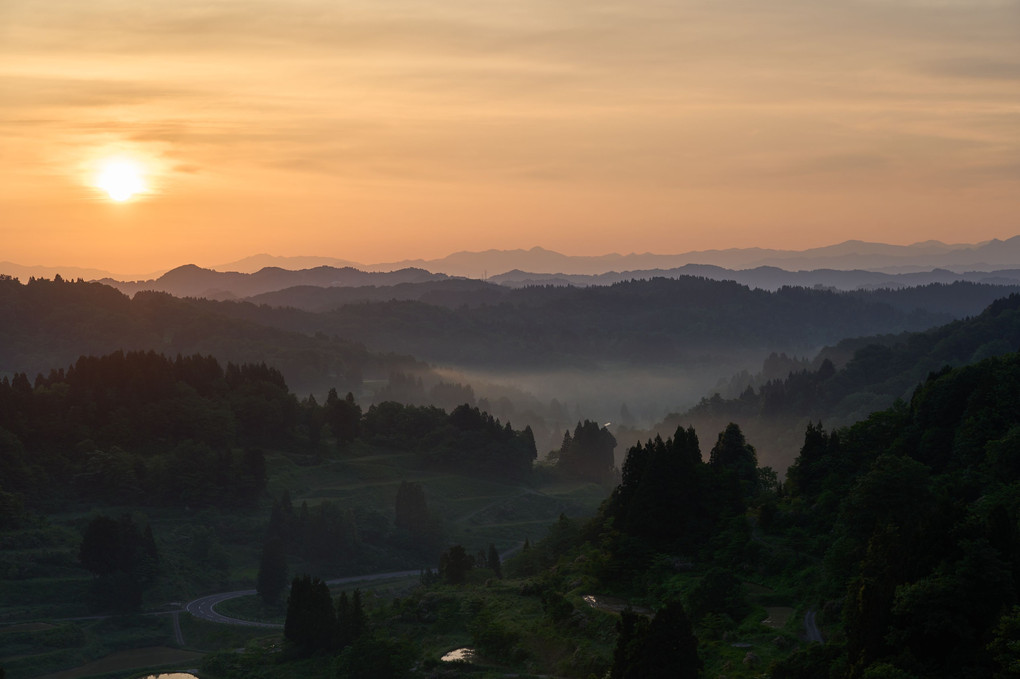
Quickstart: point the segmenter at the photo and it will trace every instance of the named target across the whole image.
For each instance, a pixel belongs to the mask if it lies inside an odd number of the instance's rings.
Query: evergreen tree
[[[604,482],[611,479],[614,466],[614,451],[617,444],[615,437],[605,428],[592,421],[586,420],[578,423],[572,436],[566,433],[557,458],[557,468],[577,477],[599,482]]]
[[[349,392],[343,399],[339,398],[335,388],[331,388],[328,393],[324,408],[325,412],[324,416],[327,424],[337,441],[338,445],[342,446],[354,440],[360,432],[360,422],[362,414],[361,408],[355,401],[353,394]]]
[[[758,484],[757,461],[755,448],[748,444],[739,426],[731,422],[719,435],[717,441],[710,454],[709,465],[718,470],[722,470],[734,476],[740,484],[744,497],[753,496],[759,491]]]
[[[100,608],[109,608],[119,610],[135,610],[141,605],[143,590],[152,584],[158,571],[158,553],[150,526],[141,531],[129,515],[123,515],[119,521],[102,515],[93,518],[86,528],[79,550],[79,562],[96,576],[93,589],[94,603]]]
[[[277,604],[286,586],[287,580],[287,566],[285,548],[281,539],[272,536],[266,542],[263,547],[257,579],[257,593],[267,605]]]
[[[338,640],[338,648],[345,648],[354,643],[368,631],[368,623],[363,607],[360,590],[355,590],[352,598],[348,598],[346,590],[342,592],[336,603],[336,609]]]
[[[493,543],[490,543],[487,554],[486,565],[489,569],[493,570],[498,578],[502,579],[501,561],[500,556]]]
[[[331,650],[338,639],[336,613],[328,588],[322,580],[305,575],[293,579],[287,605],[287,613],[284,626],[284,637],[306,653]]]
[[[466,581],[467,573],[474,567],[474,560],[466,551],[463,546],[458,544],[452,546],[442,554],[440,558],[439,571],[440,576],[449,584],[461,584]]]
[[[700,675],[703,664],[697,653],[697,641],[688,618],[681,603],[677,600],[670,603],[656,613],[650,622],[630,611],[624,611],[618,624],[618,638],[613,657],[613,663],[610,673],[610,679],[697,679]]]

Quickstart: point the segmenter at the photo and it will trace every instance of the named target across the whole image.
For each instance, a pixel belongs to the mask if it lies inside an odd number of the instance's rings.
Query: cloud
[[[167,98],[178,99],[204,96],[201,92],[168,86],[164,84],[155,85],[133,80],[17,75],[0,75],[0,88],[5,94],[0,100],[0,108],[19,109],[31,109],[37,107],[83,107],[130,106]]]
[[[953,58],[938,60],[927,64],[926,71],[940,77],[947,77],[988,80],[1020,81],[1020,60],[1011,61],[979,58]]]

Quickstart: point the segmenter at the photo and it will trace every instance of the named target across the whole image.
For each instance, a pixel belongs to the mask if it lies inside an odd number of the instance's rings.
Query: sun
[[[136,163],[125,160],[113,160],[105,163],[96,180],[96,186],[106,192],[113,201],[124,202],[147,189],[143,179],[142,171]]]

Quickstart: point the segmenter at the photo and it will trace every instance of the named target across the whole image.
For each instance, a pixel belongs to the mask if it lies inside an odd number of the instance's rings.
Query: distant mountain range
[[[292,269],[311,265],[350,266],[369,271],[387,271],[411,267],[449,275],[481,279],[515,270],[576,275],[596,275],[611,272],[675,268],[693,264],[709,265],[732,269],[750,269],[767,266],[793,271],[821,269],[878,271],[888,273],[910,273],[942,268],[959,273],[969,271],[990,271],[1020,267],[1020,235],[1004,240],[993,240],[975,244],[948,244],[937,241],[927,241],[910,245],[894,245],[853,240],[833,245],[799,251],[756,248],[742,248],[696,251],[679,254],[610,254],[598,256],[572,256],[537,247],[526,250],[488,250],[480,252],[458,252],[439,259],[420,259],[364,265],[342,260],[303,257],[285,258],[260,255],[213,268],[218,270],[253,271],[268,265]]]
[[[763,266],[751,269],[735,270],[705,264],[688,264],[677,268],[614,272],[593,275],[573,274],[540,274],[516,270],[488,278],[489,282],[510,287],[524,287],[534,285],[571,285],[575,286],[606,285],[629,280],[644,280],[657,277],[674,278],[682,276],[695,276],[718,280],[731,280],[753,288],[776,290],[784,286],[833,288],[844,291],[887,288],[895,289],[935,284],[949,284],[957,282],[967,282],[1003,286],[1020,285],[1020,269],[1007,269],[988,272],[974,271],[958,273],[945,269],[934,269],[922,272],[897,274],[863,270],[824,269],[791,271],[772,266]]]
[[[249,297],[298,286],[310,286],[322,288],[337,287],[392,286],[404,283],[419,283],[450,278],[444,274],[435,274],[419,269],[407,268],[389,272],[367,272],[348,267],[340,268],[321,266],[314,268],[295,271],[274,267],[266,267],[254,273],[220,272],[188,264],[174,269],[153,280],[126,282],[105,278],[99,281],[130,295],[142,290],[166,292],[178,297],[202,297],[210,299],[225,300]]]
[[[303,270],[323,268],[352,268],[367,272],[390,272],[410,268],[454,276],[483,279],[516,271],[549,274],[594,276],[615,272],[630,272],[674,269],[696,264],[738,270],[773,267],[792,272],[816,270],[865,271],[893,274],[916,273],[942,269],[956,273],[987,272],[1020,268],[1020,235],[1003,240],[996,239],[974,244],[948,244],[933,240],[907,245],[894,245],[853,240],[833,245],[796,251],[758,248],[741,248],[695,251],[678,254],[610,254],[598,256],[572,256],[541,248],[454,253],[439,259],[420,259],[371,264],[364,264],[344,259],[316,256],[285,257],[261,254],[209,268],[216,271],[253,274],[265,269]],[[66,278],[92,280],[108,279],[120,281],[157,279],[162,272],[140,275],[126,275],[79,267],[29,266],[0,261],[0,272],[26,280],[32,276],[51,278],[57,273]]]
[[[432,273],[420,268],[406,268],[388,272],[368,272],[349,267],[339,268],[324,266],[294,271],[275,267],[264,268],[254,273],[222,272],[187,264],[152,280],[127,282],[104,278],[99,281],[130,295],[142,290],[167,292],[178,297],[200,297],[219,300],[244,299],[277,306],[294,306],[310,310],[329,310],[349,303],[366,301],[417,300],[446,305],[496,303],[505,289],[535,286],[604,286],[627,281],[667,278],[699,277],[717,281],[733,281],[752,288],[774,291],[784,287],[824,288],[845,291],[910,288],[935,284],[971,283],[987,286],[1020,287],[1020,269],[959,273],[941,269],[918,273],[892,274],[860,270],[844,271],[830,269],[790,272],[774,267],[734,270],[708,265],[686,265],[678,268],[615,272],[594,275],[530,273],[516,270],[492,277],[484,281]]]

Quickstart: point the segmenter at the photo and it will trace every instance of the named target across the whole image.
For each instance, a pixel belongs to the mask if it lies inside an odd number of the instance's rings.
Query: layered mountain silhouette
[[[223,300],[248,297],[282,289],[299,286],[331,287],[338,286],[352,287],[373,285],[390,286],[402,283],[418,283],[449,278],[443,274],[435,274],[419,269],[408,268],[389,272],[367,272],[348,267],[340,268],[323,266],[295,271],[274,267],[267,267],[251,274],[235,272],[221,272],[189,264],[174,269],[154,280],[125,282],[105,278],[99,281],[130,295],[142,290],[164,292],[180,297],[200,297]]]
[[[894,245],[853,240],[833,245],[796,251],[758,248],[743,248],[695,251],[678,254],[610,254],[598,256],[570,256],[538,247],[527,250],[489,250],[481,252],[458,252],[443,258],[430,260],[420,259],[376,264],[360,267],[367,270],[382,271],[411,267],[458,276],[484,278],[514,270],[548,273],[595,275],[614,271],[666,269],[692,264],[710,265],[733,269],[744,269],[770,266],[790,270],[830,269],[845,270],[860,269],[890,273],[908,273],[943,268],[957,272],[1015,268],[1020,262],[1020,235],[1004,240],[993,240],[975,244],[947,244],[937,241],[927,241],[910,245]]]
[[[210,268],[223,272],[255,273],[267,267],[293,270],[325,267],[340,268],[351,267],[366,271],[385,272],[408,268],[419,268],[448,275],[481,278],[514,270],[551,273],[594,275],[615,271],[675,268],[690,264],[703,264],[734,269],[742,269],[772,266],[788,270],[826,269],[883,271],[889,273],[905,273],[944,268],[957,272],[1014,268],[1020,261],[1020,235],[1003,240],[996,239],[974,244],[948,244],[932,240],[906,245],[898,245],[852,240],[833,245],[802,250],[786,250],[759,248],[740,248],[694,251],[677,254],[634,253],[593,256],[570,256],[539,247],[511,250],[462,251],[437,259],[417,259],[383,263],[365,264],[345,259],[317,256],[286,257],[260,254]],[[134,277],[78,267],[27,266],[10,262],[0,262],[0,272],[22,278],[60,274],[66,277],[90,279],[109,278],[120,280]]]

